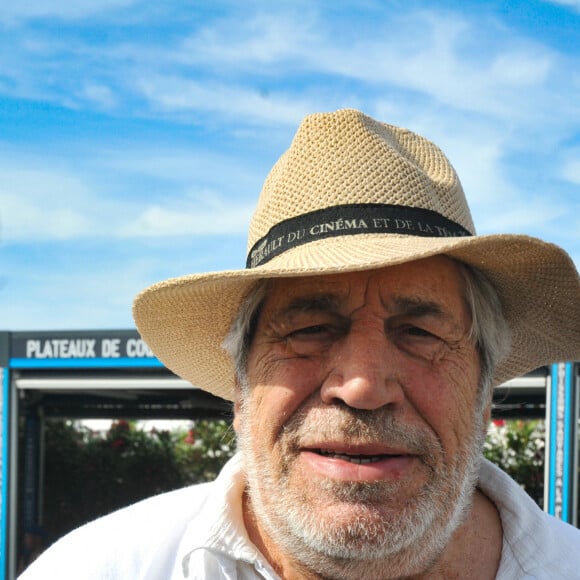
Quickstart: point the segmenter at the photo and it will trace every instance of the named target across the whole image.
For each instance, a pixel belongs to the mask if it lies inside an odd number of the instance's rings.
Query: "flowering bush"
[[[78,423],[60,420],[46,422],[45,445],[44,524],[49,541],[56,539],[71,529],[85,522],[146,497],[195,483],[214,479],[225,462],[233,455],[235,448],[233,432],[228,421],[204,420],[193,421],[189,429],[159,430],[146,431],[137,427],[135,422],[115,421],[106,433],[95,433]]]
[[[534,420],[512,420],[508,421],[500,420],[494,420],[490,426],[484,446],[484,453],[485,457],[500,467],[521,485],[526,491],[539,505],[543,507],[544,493],[545,428],[544,421]]]

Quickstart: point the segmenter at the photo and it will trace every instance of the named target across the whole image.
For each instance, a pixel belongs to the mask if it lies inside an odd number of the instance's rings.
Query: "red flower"
[[[184,439],[184,443],[191,445],[194,445],[196,440],[195,435],[195,431],[192,429],[190,429]]]
[[[126,441],[122,439],[118,439],[114,440],[111,445],[112,448],[120,451],[124,449],[126,445]]]

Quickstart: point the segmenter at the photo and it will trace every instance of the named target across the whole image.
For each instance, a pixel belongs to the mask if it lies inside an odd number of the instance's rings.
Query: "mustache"
[[[410,453],[425,456],[442,453],[442,446],[433,432],[426,428],[405,424],[389,409],[384,407],[373,410],[367,410],[336,405],[331,407],[322,408],[316,407],[305,408],[296,412],[283,427],[280,436],[294,449],[311,446],[324,441],[337,441],[355,444],[376,444],[388,447],[402,448]]]

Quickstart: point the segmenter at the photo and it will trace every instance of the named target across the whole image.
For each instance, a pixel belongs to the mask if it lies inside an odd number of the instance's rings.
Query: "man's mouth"
[[[320,449],[317,449],[312,451],[325,457],[335,458],[359,465],[375,463],[383,460],[397,457],[401,457],[401,455],[390,455],[386,454],[374,455],[366,455],[342,453]]]
[[[366,444],[362,443],[349,444],[340,443],[314,443],[301,448],[300,456],[312,476],[321,477],[338,481],[395,481],[407,476],[415,467],[418,456],[406,449],[370,443]]]

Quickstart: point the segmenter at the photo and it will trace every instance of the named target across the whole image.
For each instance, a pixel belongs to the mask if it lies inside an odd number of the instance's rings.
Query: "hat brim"
[[[256,268],[189,275],[164,281],[147,288],[136,297],[133,310],[135,321],[141,335],[161,362],[176,374],[202,389],[228,400],[234,399],[234,366],[221,346],[244,298],[256,281],[261,279],[333,274],[345,272],[375,269],[444,254],[476,267],[485,273],[497,289],[512,335],[510,355],[496,369],[493,383],[497,385],[553,361],[580,359],[580,279],[571,258],[559,247],[532,237],[520,235],[497,235],[451,238],[426,238],[388,234],[348,236],[348,241],[340,237],[317,241],[294,248]]]

